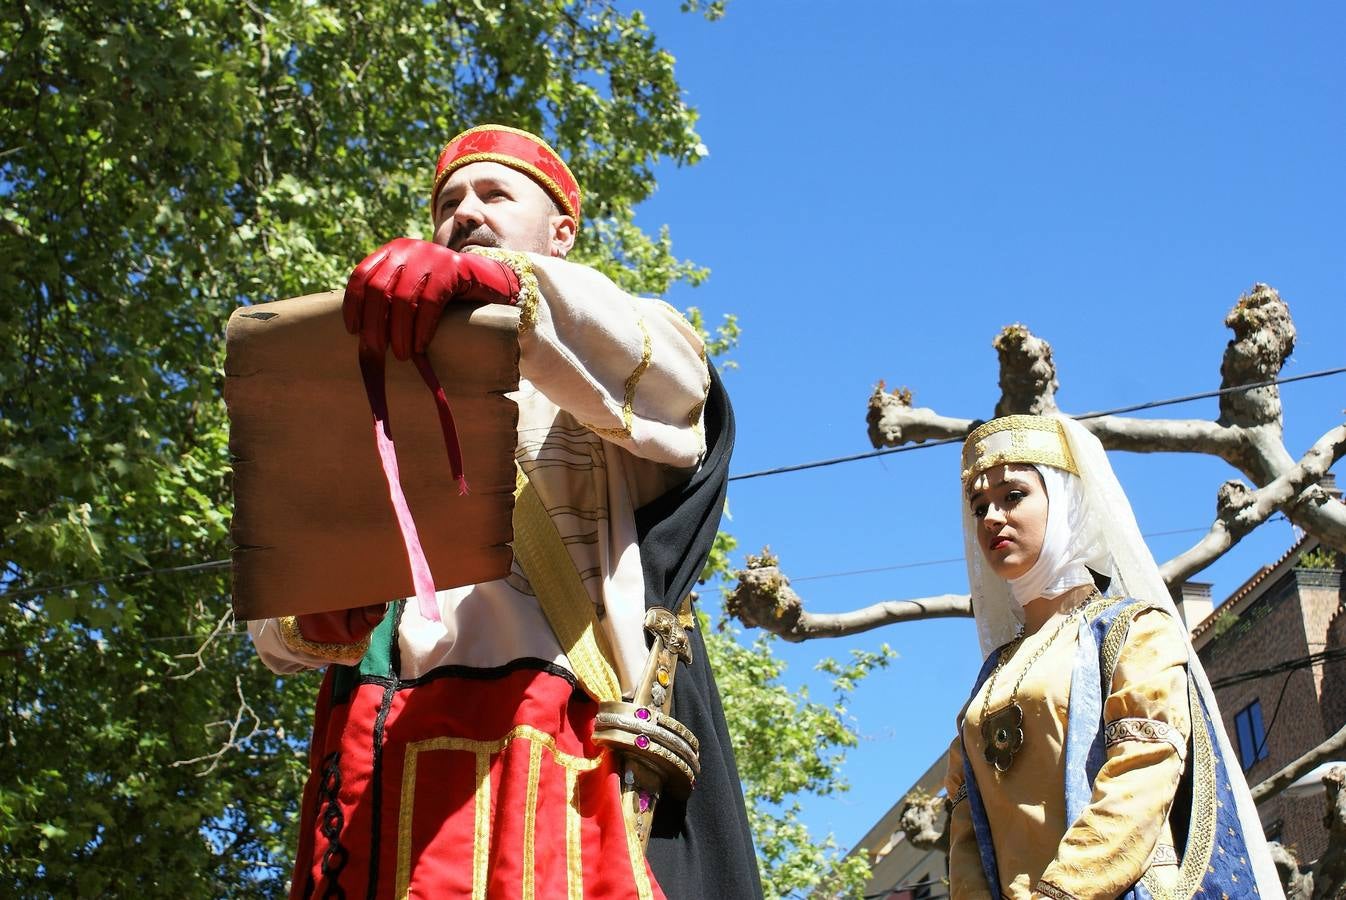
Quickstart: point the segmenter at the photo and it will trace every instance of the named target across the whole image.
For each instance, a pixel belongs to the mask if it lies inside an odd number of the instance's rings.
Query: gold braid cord
[[[279,629],[282,640],[290,650],[303,653],[339,664],[352,665],[359,662],[368,650],[370,639],[368,635],[357,643],[323,643],[310,640],[302,635],[297,616],[287,616],[279,619]]]

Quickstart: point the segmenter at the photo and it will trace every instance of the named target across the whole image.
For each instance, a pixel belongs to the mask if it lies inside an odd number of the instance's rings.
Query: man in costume
[[[520,308],[515,563],[502,580],[437,592],[431,609],[411,601],[366,605],[354,597],[349,611],[254,621],[248,625],[261,659],[277,673],[327,666],[317,706],[292,896],[622,898],[760,897],[761,891],[742,796],[717,692],[687,598],[708,554],[722,508],[733,429],[731,410],[699,336],[678,312],[663,302],[629,296],[593,269],[565,262],[581,220],[580,187],[561,158],[538,136],[488,124],[460,133],[440,152],[431,197],[435,241],[395,240],[367,258],[352,272],[343,306],[348,329],[359,334],[363,354],[413,356],[427,347],[444,304],[458,301],[508,303]]]

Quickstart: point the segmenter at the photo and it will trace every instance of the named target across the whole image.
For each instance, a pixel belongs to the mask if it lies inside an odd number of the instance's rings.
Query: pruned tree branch
[[[948,853],[949,837],[946,825],[948,806],[946,797],[937,795],[932,796],[922,789],[915,789],[904,798],[906,805],[900,816],[899,825],[910,843],[921,850],[934,850],[944,853]]]
[[[1180,584],[1221,556],[1240,540],[1277,511],[1285,511],[1289,506],[1303,502],[1301,494],[1316,483],[1346,451],[1346,424],[1328,431],[1296,465],[1265,486],[1254,491],[1241,481],[1233,480],[1227,482],[1218,490],[1217,517],[1210,530],[1195,546],[1165,563],[1161,568],[1161,575],[1170,587]]]
[[[1319,765],[1330,760],[1346,751],[1346,726],[1329,738],[1251,789],[1251,794],[1254,802],[1259,804],[1276,796],[1295,781]]]
[[[1346,895],[1346,766],[1339,766],[1332,769],[1322,780],[1326,791],[1327,809],[1324,822],[1328,832],[1328,846],[1317,863],[1313,874],[1315,897],[1338,899]]]
[[[840,637],[903,621],[948,617],[971,617],[970,596],[950,594],[900,601],[883,601],[856,611],[833,614],[815,614],[805,610],[801,599],[790,586],[789,580],[779,569],[777,558],[765,548],[761,556],[749,556],[747,568],[739,572],[739,583],[726,601],[726,611],[750,627],[760,627],[792,642],[802,642],[813,638]]]
[[[1080,422],[1109,449],[1137,452],[1186,452],[1206,454],[1223,458],[1232,465],[1239,466],[1247,457],[1246,439],[1239,429],[1203,420],[1146,419],[1112,416],[1100,416]]]
[[[884,384],[880,382],[870,397],[866,419],[871,442],[874,447],[899,446],[903,444],[964,437],[980,420],[941,417],[929,408],[912,408],[912,393],[904,388],[891,392],[884,392]]]

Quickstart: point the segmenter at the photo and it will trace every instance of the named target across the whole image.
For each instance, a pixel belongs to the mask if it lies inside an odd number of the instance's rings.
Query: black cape
[[[720,700],[699,627],[691,632],[693,664],[681,666],[674,683],[672,714],[699,738],[701,771],[694,791],[686,802],[665,796],[656,808],[647,857],[658,882],[670,900],[762,898],[763,893],[737,769]],[[646,587],[646,608],[661,606],[675,612],[699,578],[711,549],[723,511],[734,434],[733,412],[719,376],[712,365],[710,388],[704,413],[707,454],[702,466],[690,481],[637,510],[635,516]]]

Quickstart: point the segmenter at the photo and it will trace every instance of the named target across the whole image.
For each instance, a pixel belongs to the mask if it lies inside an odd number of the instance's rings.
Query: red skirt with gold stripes
[[[444,669],[412,682],[366,677],[333,691],[339,667],[330,668],[319,697],[308,783],[304,792],[300,843],[291,897],[332,897],[563,900],[664,900],[642,852],[626,826],[619,798],[619,775],[610,755],[591,741],[596,705],[558,670],[534,661],[498,670]]]

